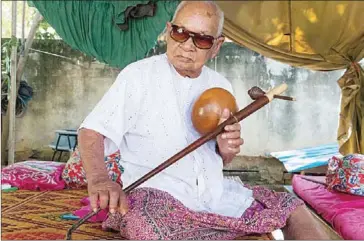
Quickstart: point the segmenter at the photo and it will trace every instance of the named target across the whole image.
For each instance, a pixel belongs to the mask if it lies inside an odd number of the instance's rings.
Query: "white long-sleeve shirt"
[[[126,187],[169,158],[189,145],[200,137],[193,127],[191,119],[192,105],[202,92],[213,87],[221,87],[233,93],[231,85],[223,76],[207,67],[203,68],[201,75],[197,78],[188,78],[180,76],[169,62],[166,55],[162,54],[141,60],[129,65],[121,71],[114,83],[94,109],[86,118],[80,127],[94,130],[105,136],[105,155],[109,155],[119,149],[122,158],[121,163],[125,170],[122,176],[123,186]],[[223,164],[222,159],[215,151],[215,141],[210,141],[184,157],[160,173],[143,183],[140,187],[150,187],[165,191],[179,200],[186,206],[192,210],[210,212],[227,216],[240,217],[253,201],[252,192],[233,180],[223,179]]]

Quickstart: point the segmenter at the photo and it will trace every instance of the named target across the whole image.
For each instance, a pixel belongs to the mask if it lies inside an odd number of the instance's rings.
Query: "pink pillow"
[[[63,170],[65,166],[65,163],[54,162],[48,161],[28,160],[23,162],[16,163],[2,169],[1,175],[2,184],[9,184],[16,187],[20,189],[33,190],[39,190],[43,191],[48,190],[60,190],[65,188],[65,182],[61,176]]]

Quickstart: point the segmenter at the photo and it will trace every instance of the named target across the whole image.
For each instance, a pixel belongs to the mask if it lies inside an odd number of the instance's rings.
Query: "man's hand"
[[[90,200],[90,204],[94,212],[98,209],[98,201],[101,209],[104,209],[108,207],[111,213],[119,212],[124,215],[128,210],[128,205],[126,196],[119,184],[109,179],[108,174],[104,160],[104,137],[99,132],[83,128],[79,132],[78,139],[80,153],[83,166],[84,167],[88,184],[88,192]]]
[[[232,125],[227,125],[224,129],[225,131],[219,135],[217,137],[218,152],[219,152],[223,160],[224,164],[225,165],[231,162],[236,155],[240,152],[240,147],[244,142],[242,138],[240,137],[241,135],[241,127],[239,123],[236,123]],[[224,109],[219,124],[223,122],[230,117],[230,113],[228,109]]]
[[[114,182],[107,177],[97,177],[94,179],[89,180],[88,185],[88,191],[90,199],[90,204],[94,212],[98,207],[98,201],[100,202],[99,207],[102,209],[109,208],[110,213],[120,212],[124,216],[128,210],[128,203],[127,198],[121,187],[118,183]]]

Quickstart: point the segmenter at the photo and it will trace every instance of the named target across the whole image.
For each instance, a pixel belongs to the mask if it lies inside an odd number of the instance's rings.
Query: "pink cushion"
[[[325,185],[309,180],[307,180],[305,176],[295,175],[292,181],[293,191],[308,204],[324,219],[331,224],[334,229],[346,240],[364,240],[364,219],[362,218],[364,214],[364,197],[335,191],[329,191]]]
[[[65,163],[53,162],[47,161],[30,160],[22,162],[16,163],[2,169],[2,177],[1,175],[2,184],[9,184],[16,187],[20,189],[33,190],[39,190],[43,191],[48,190],[60,190],[65,188],[65,183],[61,176],[63,170],[65,166]]]

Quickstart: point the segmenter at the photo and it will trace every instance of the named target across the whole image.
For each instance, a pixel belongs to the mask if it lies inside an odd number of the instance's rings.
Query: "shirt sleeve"
[[[144,89],[142,83],[141,71],[139,69],[128,66],[121,71],[115,81],[110,88],[86,118],[81,125],[80,128],[85,128],[93,130],[101,134],[106,138],[110,139],[117,147],[119,147],[125,133],[136,123],[141,107]]]

